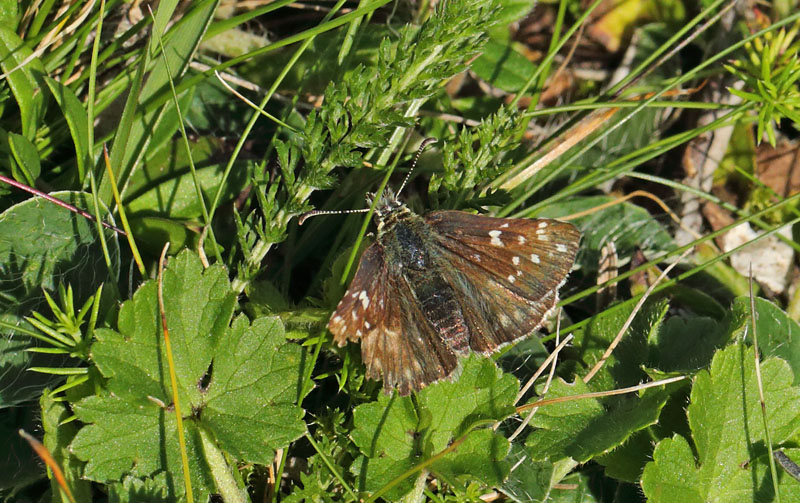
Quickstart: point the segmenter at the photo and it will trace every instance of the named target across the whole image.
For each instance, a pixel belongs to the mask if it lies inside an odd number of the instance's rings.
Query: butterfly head
[[[396,195],[391,189],[387,188],[380,197],[375,208],[374,218],[379,234],[385,227],[389,227],[400,218],[405,215],[410,213],[410,210],[398,199]],[[367,203],[371,206],[376,196],[373,192],[367,195]]]

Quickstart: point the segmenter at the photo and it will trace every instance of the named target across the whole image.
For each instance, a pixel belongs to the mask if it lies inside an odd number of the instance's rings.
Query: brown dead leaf
[[[782,197],[787,197],[800,192],[800,150],[797,143],[781,143],[775,148],[763,142],[757,149],[756,160],[756,175],[759,180]]]

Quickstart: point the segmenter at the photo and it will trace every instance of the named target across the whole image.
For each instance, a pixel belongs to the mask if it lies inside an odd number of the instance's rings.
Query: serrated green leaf
[[[256,319],[251,326],[245,316],[240,316],[234,322],[229,334],[225,336],[218,348],[214,363],[212,381],[206,395],[202,419],[213,431],[222,448],[240,459],[267,465],[272,461],[276,449],[287,445],[305,432],[305,425],[302,420],[303,410],[295,405],[302,382],[300,346],[286,343],[283,326],[277,317]]]
[[[285,446],[303,433],[302,410],[295,405],[300,380],[304,373],[300,367],[300,348],[286,342],[282,325],[277,318],[259,318],[251,325],[243,315],[229,327],[236,299],[224,268],[216,264],[204,270],[196,254],[185,251],[171,260],[163,275],[165,308],[184,423],[193,489],[203,498],[214,487],[209,476],[201,434],[241,461],[267,463],[273,458],[275,449]],[[80,431],[71,448],[79,458],[88,461],[84,475],[91,480],[104,481],[120,480],[127,473],[144,478],[165,470],[168,474],[169,486],[179,496],[183,490],[176,421],[157,300],[157,282],[147,281],[119,311],[118,331],[108,329],[96,330],[97,340],[91,348],[91,356],[97,367],[108,379],[107,387],[112,393],[83,398],[74,408],[79,419],[88,425]]]
[[[771,501],[772,484],[770,480],[761,408],[755,378],[753,350],[737,344],[718,352],[713,359],[710,370],[699,373],[693,387],[688,412],[697,458],[685,438],[678,436],[659,442],[654,452],[653,461],[646,466],[642,478],[642,489],[650,502],[715,502]],[[778,445],[794,437],[800,428],[800,388],[792,386],[793,376],[788,364],[779,358],[769,358],[760,365],[764,389],[767,419],[773,444]],[[782,476],[779,487],[785,501],[800,501],[800,485]]]
[[[175,500],[169,497],[167,489],[167,475],[163,472],[151,478],[144,478],[127,477],[120,483],[116,483],[108,484],[108,499],[109,503],[135,503],[145,501],[149,503],[168,503]]]
[[[431,470],[448,483],[462,489],[472,481],[477,480],[490,487],[500,485],[508,475],[511,466],[505,461],[510,445],[507,439],[494,433],[491,429],[484,429],[469,433],[462,443],[451,453],[431,465]]]
[[[730,331],[713,319],[702,317],[672,317],[662,324],[655,337],[650,340],[649,348],[648,367],[657,368],[661,371],[668,372],[682,371],[691,372],[707,367],[710,363],[715,351],[723,346],[729,341],[731,336]]]
[[[669,395],[666,391],[658,389],[648,389],[639,396],[627,395],[602,399],[588,398],[547,405],[539,408],[529,424],[540,429],[530,434],[525,444],[530,448],[532,459],[537,460],[570,458],[580,463],[584,463],[597,455],[605,453],[620,445],[635,432],[656,423],[660,412]],[[545,398],[553,398],[588,393],[589,389],[580,378],[571,384],[557,378],[553,383]]]
[[[452,483],[468,480],[478,480],[488,485],[498,485],[508,472],[508,464],[504,461],[508,448],[508,441],[491,430],[469,431],[485,423],[503,419],[513,412],[513,403],[518,387],[515,377],[502,373],[490,359],[473,356],[465,360],[462,374],[457,381],[434,383],[417,394],[417,407],[411,397],[381,395],[377,401],[359,406],[354,410],[354,427],[352,439],[364,455],[353,467],[363,491],[374,492],[408,470],[442,451],[455,440],[466,434],[459,446],[430,465],[428,469],[443,476]],[[412,489],[414,478],[410,476],[385,495],[392,500],[398,499]]]
[[[236,299],[230,288],[226,270],[221,266],[214,265],[205,270],[197,257],[187,250],[171,260],[163,275],[163,287],[167,325],[169,329],[179,389],[186,394],[180,397],[182,402],[200,404],[202,396],[197,384],[208,370],[220,339],[230,323]],[[132,300],[124,303],[119,312],[118,330],[100,329],[96,331],[97,341],[91,346],[91,357],[103,375],[110,378],[108,386],[113,393],[135,403],[148,403],[154,397],[169,405],[173,400],[169,382],[167,366],[157,300],[157,283],[149,280],[135,293]]]
[[[509,463],[514,467],[507,480],[500,488],[511,500],[520,503],[546,503],[559,502],[592,503],[599,500],[592,492],[589,486],[589,478],[587,474],[579,471],[573,471],[578,464],[571,460],[561,460],[554,463],[549,461],[539,462],[530,459],[529,449],[519,444],[513,444],[508,457]]]
[[[665,301],[646,302],[636,316],[614,351],[606,360],[602,368],[590,382],[591,391],[604,391],[638,384],[646,377],[641,365],[648,361],[648,342],[659,330],[668,307]],[[632,304],[619,309],[604,311],[594,316],[589,324],[575,332],[574,350],[580,351],[579,357],[562,362],[561,374],[568,372],[583,374],[587,371],[581,367],[591,368],[601,359],[608,346],[617,335],[634,309]]]
[[[419,393],[419,404],[425,410],[429,411],[431,418],[426,440],[430,441],[434,452],[444,449],[454,437],[460,436],[475,424],[482,421],[495,421],[512,415],[515,411],[513,404],[519,389],[519,382],[511,375],[502,373],[492,361],[474,356],[464,362],[463,371],[456,381],[444,381],[431,386]]]
[[[766,299],[756,298],[755,302],[758,343],[762,358],[769,356],[776,356],[785,360],[791,366],[794,376],[793,384],[800,384],[800,325],[774,303]],[[735,299],[731,309],[730,331],[735,334],[742,334],[747,326],[747,339],[752,342],[751,310],[749,297],[742,296]]]
[[[147,404],[132,404],[120,397],[108,394],[86,397],[74,406],[75,412],[81,421],[89,424],[80,430],[71,445],[71,449],[77,457],[87,462],[84,471],[84,478],[106,483],[121,480],[128,474],[142,478],[165,472],[168,484],[173,490],[172,497],[180,497],[184,492],[181,461],[175,415],[171,410],[166,410],[154,402]],[[203,499],[214,487],[213,479],[205,463],[200,433],[196,421],[184,421],[184,429],[192,486],[195,497]]]

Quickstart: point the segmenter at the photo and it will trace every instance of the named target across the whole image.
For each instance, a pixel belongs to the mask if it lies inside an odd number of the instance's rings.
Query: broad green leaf
[[[648,343],[659,330],[669,306],[663,301],[645,303],[636,316],[611,356],[606,360],[602,368],[590,382],[591,391],[603,391],[636,385],[646,378],[642,365],[648,361]],[[572,357],[564,360],[558,369],[561,376],[577,374],[583,375],[601,359],[608,346],[615,338],[634,309],[632,304],[619,309],[604,311],[594,316],[589,324],[575,332],[574,342],[566,354]],[[577,351],[578,355],[571,355]]]
[[[504,461],[508,448],[508,441],[491,430],[474,429],[509,416],[514,410],[512,406],[518,387],[517,379],[500,371],[491,360],[474,356],[465,360],[462,374],[456,381],[434,383],[417,394],[417,407],[410,397],[380,395],[378,401],[358,406],[354,412],[353,440],[364,455],[353,467],[364,491],[374,492],[405,472],[444,450],[457,440],[457,447],[426,468],[457,485],[476,480],[490,486],[500,484],[508,472],[508,464]],[[394,500],[409,492],[413,484],[416,473],[389,491],[385,497]]]
[[[507,92],[518,92],[537,68],[528,59],[514,49],[512,42],[499,42],[495,40],[490,40],[485,44],[482,54],[472,64],[471,69],[483,80]]]
[[[642,477],[642,489],[650,502],[707,502],[773,501],[761,407],[756,385],[753,350],[737,344],[717,352],[709,370],[700,372],[695,380],[688,409],[688,416],[697,458],[686,439],[679,435],[660,441],[655,449],[652,462],[647,465]],[[779,358],[769,358],[762,363],[761,371],[765,397],[767,422],[773,444],[778,445],[795,438],[800,427],[800,388],[792,385],[794,377],[788,364]],[[800,501],[800,485],[784,476],[779,483],[783,501]]]
[[[88,118],[87,113],[82,104],[72,89],[49,77],[45,77],[45,81],[59,106],[69,128],[75,150],[75,159],[78,170],[76,175],[78,183],[83,183],[86,170],[86,164],[92,160],[88,141]]]
[[[792,369],[794,376],[794,384],[800,384],[800,326],[775,304],[766,299],[755,298],[756,326],[759,347],[762,359],[768,356],[776,356],[786,360]],[[731,319],[730,330],[737,334],[743,333],[747,326],[747,337],[750,342],[753,338],[750,302],[749,297],[739,297],[734,301],[731,311]]]
[[[529,435],[526,443],[534,460],[557,460],[568,457],[582,464],[600,454],[607,453],[624,442],[635,432],[656,423],[660,412],[668,397],[668,393],[661,389],[647,389],[639,396],[626,395],[601,399],[587,398],[546,405],[539,408],[529,424],[537,429]],[[571,384],[557,378],[544,398],[554,398],[589,393],[590,389],[579,378]]]
[[[180,220],[200,219],[202,213],[195,186],[195,178],[187,168],[170,173],[166,178],[162,176],[160,180],[151,181],[150,186],[146,191],[137,195],[128,202],[126,206],[131,215],[141,214],[162,216]],[[211,201],[221,182],[224,165],[211,165],[196,170],[196,175],[207,203]],[[236,170],[237,175],[227,180],[234,183],[226,185],[221,202],[231,201],[247,184],[247,173],[253,168],[251,163],[237,163]]]
[[[24,136],[9,132],[8,135],[9,147],[16,165],[12,167],[16,179],[21,182],[33,186],[40,175],[41,167],[39,155],[34,144]]]
[[[680,371],[685,372],[694,372],[709,365],[716,350],[722,348],[731,339],[731,333],[723,325],[712,319],[703,317],[672,317],[662,324],[657,333],[649,342],[649,355],[646,364],[649,368],[656,368],[661,371],[668,372]]]
[[[83,477],[91,480],[107,483],[122,480],[127,473],[143,479],[164,471],[173,501],[184,494],[181,458],[179,448],[175,414],[153,402],[146,405],[132,403],[120,397],[109,394],[101,394],[83,399],[73,407],[80,421],[89,424],[80,430],[71,445],[71,449],[79,459],[86,461]],[[195,497],[204,501],[214,487],[213,480],[204,460],[204,454],[197,422],[192,420],[184,420],[184,429],[192,486]]]
[[[361,485],[360,490],[373,492],[413,467],[416,461],[422,461],[420,449],[414,439],[420,427],[418,414],[410,397],[401,397],[395,393],[391,395],[381,394],[376,402],[360,405],[354,411],[354,428],[351,435],[355,444],[359,447],[365,458],[361,458],[361,466],[356,466]],[[394,500],[411,490],[414,478],[410,477],[386,495]]]
[[[95,224],[84,218],[39,197],[34,197],[9,208],[0,215],[0,317],[0,321],[13,326],[28,326],[23,318],[35,310],[41,310],[45,304],[42,290],[54,293],[59,283],[72,285],[75,293],[75,305],[81,305],[103,282],[116,281],[118,273],[119,250],[116,236],[110,231],[105,231],[115,271],[108,271],[98,241]],[[31,341],[16,334],[12,337],[4,337],[14,330],[2,327],[3,338],[0,342],[0,363],[4,370],[0,376],[0,408],[38,397],[43,385],[52,380],[51,376],[23,371],[30,365],[31,354],[23,352]],[[76,192],[56,192],[51,195],[83,209],[91,208],[91,200],[88,195]],[[34,358],[38,366],[59,366],[60,360],[38,355]]]
[[[605,468],[604,474],[609,477],[631,483],[638,483],[642,472],[645,466],[652,458],[654,435],[653,427],[635,433],[628,438],[625,443],[604,455],[596,456],[593,460]],[[659,425],[664,415],[665,406],[659,418]]]
[[[133,235],[137,236],[140,248],[148,251],[157,257],[166,242],[170,243],[169,253],[177,253],[183,248],[196,249],[199,243],[200,233],[192,229],[189,224],[185,224],[171,219],[154,216],[143,216],[130,217],[130,223]]]
[[[244,315],[236,319],[228,335],[221,341],[215,358],[211,384],[206,394],[202,419],[214,432],[222,449],[242,460],[268,465],[274,459],[274,450],[287,445],[305,432],[305,426],[302,420],[303,410],[295,406],[304,374],[301,370],[301,348],[293,344],[287,344],[282,323],[275,317],[256,319],[251,326]]]
[[[517,378],[499,371],[493,361],[474,357],[466,360],[461,374],[456,381],[444,381],[431,386],[419,393],[419,405],[430,413],[430,422],[426,440],[430,441],[434,452],[444,449],[454,437],[462,435],[477,423],[495,421],[512,415],[515,411],[512,405],[519,389]]]
[[[217,264],[204,270],[198,258],[187,250],[172,259],[164,272],[163,287],[167,325],[169,330],[179,389],[187,394],[180,397],[182,403],[200,404],[203,395],[196,385],[208,370],[218,346],[230,323],[236,299],[230,288],[226,270]],[[114,394],[133,402],[153,403],[148,397],[156,397],[167,405],[173,402],[168,375],[157,297],[157,282],[151,280],[140,287],[131,300],[123,304],[118,315],[118,331],[100,328],[96,332],[96,341],[91,348],[92,359],[102,374],[110,379],[108,387]]]
[[[165,308],[190,461],[193,487],[203,495],[214,489],[205,459],[207,448],[201,445],[201,435],[240,461],[267,464],[273,458],[275,449],[285,447],[305,431],[301,409],[295,405],[301,377],[306,374],[301,368],[300,348],[285,341],[282,323],[276,318],[258,318],[252,324],[242,315],[230,325],[236,299],[223,266],[214,265],[204,270],[195,254],[185,250],[169,262],[163,277]],[[138,477],[150,477],[162,471],[168,472],[171,486],[179,496],[183,491],[173,399],[157,301],[157,282],[152,279],[140,287],[131,300],[122,305],[118,318],[118,330],[99,329],[90,353],[97,367],[106,378],[109,392],[82,399],[74,408],[80,420],[89,424],[79,432],[71,447],[79,458],[88,461],[84,476],[97,481],[119,481],[126,473]]]

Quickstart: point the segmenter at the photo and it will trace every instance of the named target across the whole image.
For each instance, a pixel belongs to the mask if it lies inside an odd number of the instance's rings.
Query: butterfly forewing
[[[450,284],[462,300],[461,307],[470,326],[470,349],[489,354],[501,345],[522,338],[540,326],[548,311],[554,307],[558,299],[557,292],[567,275],[575,258],[580,235],[577,229],[571,224],[548,219],[510,219],[494,218],[454,211],[433,212],[424,219],[431,226],[444,266],[449,269]]]
[[[449,375],[457,366],[457,359],[454,353],[424,319],[419,307],[414,301],[408,285],[398,271],[385,261],[382,245],[376,243],[369,247],[363,255],[353,280],[327,325],[340,347],[348,340],[354,341],[361,340],[362,357],[367,367],[367,377],[378,380],[383,379],[384,389],[388,392],[395,388],[403,395]]]

